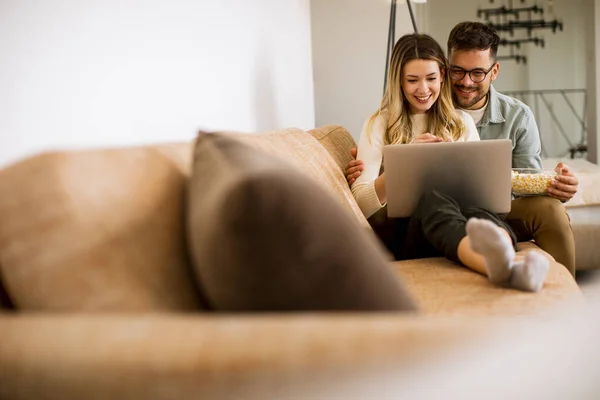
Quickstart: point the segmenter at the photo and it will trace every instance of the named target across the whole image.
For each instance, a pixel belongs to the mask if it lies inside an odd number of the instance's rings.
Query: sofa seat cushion
[[[393,272],[379,243],[363,229],[351,214],[347,213],[328,191],[322,188],[296,168],[237,139],[235,135],[200,133],[197,140],[187,199],[188,241],[199,284],[212,308],[219,311],[230,311],[391,310],[398,311],[415,310],[411,298]]]
[[[423,313],[437,315],[504,315],[508,316],[529,315],[536,315],[552,311],[567,304],[581,304],[583,297],[577,284],[570,273],[563,265],[556,262],[546,253],[530,242],[520,243],[517,256],[522,257],[527,251],[537,251],[551,259],[549,271],[542,290],[536,293],[523,292],[507,287],[501,287],[491,284],[486,277],[467,268],[451,262],[444,258],[432,258],[394,262],[395,268],[415,298]]]

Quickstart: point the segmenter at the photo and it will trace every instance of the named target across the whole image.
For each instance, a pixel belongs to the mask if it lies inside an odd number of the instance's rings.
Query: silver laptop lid
[[[408,217],[413,214],[421,196],[428,191],[435,189],[445,193],[454,198],[461,207],[476,206],[497,213],[509,213],[511,205],[511,185],[512,141],[507,139],[462,142],[388,145],[383,147],[383,161],[386,178],[388,217]]]

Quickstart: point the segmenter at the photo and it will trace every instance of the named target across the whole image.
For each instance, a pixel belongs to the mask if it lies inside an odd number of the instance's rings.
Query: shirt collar
[[[490,85],[490,89],[488,93],[488,98],[486,110],[482,119],[479,125],[485,126],[491,123],[502,123],[506,121],[502,113],[501,106],[498,97],[498,93],[492,85]]]

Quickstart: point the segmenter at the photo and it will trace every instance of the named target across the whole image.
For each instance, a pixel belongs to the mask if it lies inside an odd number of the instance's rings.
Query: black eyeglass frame
[[[463,80],[467,73],[471,81],[475,83],[479,83],[483,82],[494,67],[497,63],[493,63],[491,67],[487,71],[481,68],[477,68],[470,70],[465,70],[459,67],[451,67],[449,70],[449,74],[451,79],[457,81]],[[483,78],[479,80],[475,80],[472,75],[473,72],[480,72],[484,73]],[[459,73],[461,74],[460,78],[453,77],[453,71],[460,71]]]

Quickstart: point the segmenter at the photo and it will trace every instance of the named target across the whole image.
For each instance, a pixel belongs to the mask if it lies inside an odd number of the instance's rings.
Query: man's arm
[[[516,140],[516,144],[513,150],[513,168],[531,168],[542,169],[541,154],[541,143],[539,131],[533,115],[529,109],[528,109],[523,118],[522,123],[515,135]],[[558,199],[563,202],[570,200],[577,192],[578,188],[578,179],[571,171],[567,165],[560,163],[554,168],[557,173],[556,177],[551,181],[551,185],[547,191],[548,195]]]
[[[513,149],[512,160],[513,168],[527,168],[542,169],[541,155],[541,142],[538,128],[532,113],[529,109],[526,109],[520,124],[518,126],[514,135],[515,141],[515,145]]]

